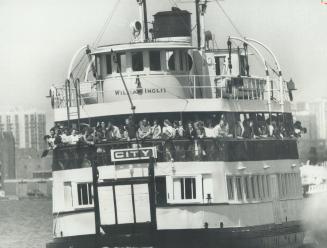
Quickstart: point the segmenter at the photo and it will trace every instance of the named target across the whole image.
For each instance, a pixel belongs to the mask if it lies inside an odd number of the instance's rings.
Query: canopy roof
[[[138,42],[132,43],[118,44],[108,45],[97,47],[95,51],[91,54],[109,53],[112,51],[116,52],[119,51],[141,50],[152,49],[195,49],[190,42],[180,41],[159,41],[157,42]]]

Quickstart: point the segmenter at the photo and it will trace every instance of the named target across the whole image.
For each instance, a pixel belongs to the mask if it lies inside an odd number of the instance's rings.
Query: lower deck
[[[140,225],[152,224],[157,231],[170,230],[193,230],[229,228],[248,228],[265,225],[279,225],[300,220],[302,205],[302,195],[299,171],[296,160],[271,160],[269,161],[217,162],[159,162],[153,165],[154,175],[152,180],[149,175],[149,165],[145,162],[122,164],[111,166],[98,166],[98,173],[99,177],[97,185],[99,213],[99,225],[111,233],[120,228],[131,225],[132,231]],[[95,234],[96,227],[95,216],[95,204],[92,180],[92,168],[87,168],[57,171],[53,172],[53,201],[54,233],[55,237],[69,237]]]

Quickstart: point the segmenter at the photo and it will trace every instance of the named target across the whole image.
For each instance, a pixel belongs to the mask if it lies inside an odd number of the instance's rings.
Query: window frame
[[[104,59],[105,57],[105,68],[106,76],[111,75],[112,75],[114,71],[113,68],[114,70],[113,66],[114,62],[113,64],[112,54],[110,53],[106,54],[105,53]],[[108,71],[108,61],[110,61],[110,74]],[[110,58],[110,59],[107,58],[111,57]]]
[[[203,182],[202,184],[203,176],[201,175],[175,175],[173,176],[166,176],[167,197],[167,204],[186,204],[199,203],[203,203],[204,199],[203,192]],[[174,188],[174,180],[182,179],[186,179],[188,178],[194,178],[195,180],[195,195],[196,195],[194,199],[181,199],[182,197],[181,195],[180,198],[176,198],[175,195],[177,193]]]
[[[226,61],[226,56],[224,55],[216,55],[218,56],[214,56],[215,64],[215,75],[218,76],[223,75],[224,66]],[[220,65],[221,60],[219,59],[223,59],[223,63],[221,64]],[[219,68],[219,75],[217,69]]]
[[[94,198],[93,187],[92,182],[86,181],[88,182],[84,181],[86,182],[71,182],[72,186],[72,196],[73,208],[76,209],[80,209],[94,207]],[[79,198],[78,185],[80,185],[83,184],[90,185],[91,189],[92,196],[91,194],[92,203],[90,204],[80,205],[79,202]],[[87,186],[87,192],[89,192],[89,188]],[[89,201],[89,197],[88,195],[88,199]]]
[[[131,66],[131,71],[134,72],[138,72],[136,73],[143,72],[144,72],[145,68],[145,64],[144,53],[143,51],[132,51],[130,52]],[[140,55],[141,61],[138,62],[141,62],[142,66],[141,65],[142,69],[141,70],[137,69],[134,68],[134,59],[133,59],[135,55]]]
[[[177,72],[177,70],[178,62],[176,58],[179,56],[175,56],[179,53],[177,51],[173,49],[174,50],[168,50],[170,49],[166,50],[165,51],[165,60],[166,68],[167,72]],[[173,62],[174,68],[172,69],[170,69],[169,62],[169,61],[172,56],[173,58]]]
[[[163,71],[162,59],[163,55],[162,57],[162,51],[160,50],[149,50],[148,54],[149,60],[149,71],[152,72],[159,72]],[[155,52],[159,53],[159,62],[160,68],[159,70],[155,70],[151,69],[151,63],[152,65],[151,60],[152,62],[151,57],[151,53],[152,53]]]
[[[270,174],[265,174],[260,173],[256,174],[236,174],[234,175],[226,174],[226,183],[227,201],[231,203],[239,204],[260,202],[264,202],[271,201],[271,189],[270,182],[268,181]],[[233,198],[230,198],[231,194],[233,194]],[[234,188],[230,189],[230,187],[231,186]],[[240,185],[240,189],[238,188]]]
[[[125,51],[123,52],[118,52],[115,54],[117,61],[118,62],[113,64],[115,64],[115,73],[119,74],[118,69],[119,66],[120,68],[120,73],[122,73],[122,74],[127,72],[128,68],[128,57],[129,57],[127,52]],[[122,70],[122,55],[126,56],[125,57],[125,63],[123,69],[125,70]]]
[[[233,201],[235,200],[234,187],[234,176],[230,175],[226,175],[226,182],[227,194],[227,198],[229,201]]]

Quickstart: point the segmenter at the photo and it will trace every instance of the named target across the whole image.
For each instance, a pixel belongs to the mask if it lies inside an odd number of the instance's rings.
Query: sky
[[[13,106],[34,107],[47,112],[51,121],[51,110],[49,100],[45,97],[48,93],[49,88],[52,84],[64,82],[71,58],[76,50],[86,44],[93,44],[102,28],[107,17],[115,10],[110,23],[98,45],[131,41],[131,32],[129,24],[138,18],[137,0],[0,0],[0,71],[1,75],[0,106]],[[296,84],[297,90],[294,97],[299,101],[327,97],[327,27],[327,5],[323,5],[320,0],[224,0],[219,2],[242,35],[262,41],[272,49],[278,57],[286,80],[291,77]],[[239,36],[214,0],[208,4],[206,19],[206,29],[213,32],[220,48],[225,48],[228,35]],[[176,4],[182,9],[186,9],[194,13],[194,6],[191,0],[147,0],[149,18],[158,11],[167,10]]]

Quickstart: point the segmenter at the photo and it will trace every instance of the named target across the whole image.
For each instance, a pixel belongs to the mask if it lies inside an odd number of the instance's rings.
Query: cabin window
[[[175,71],[176,69],[175,59],[175,55],[174,51],[167,51],[166,54],[167,67],[169,71]]]
[[[226,177],[228,196],[228,200],[235,200],[234,195],[235,191],[237,198],[238,201],[248,200],[246,201],[255,200],[264,200],[270,198],[270,193],[269,176],[263,175],[245,175],[243,176],[228,176]],[[232,181],[235,180],[235,183]]]
[[[110,74],[112,74],[112,65],[111,54],[109,54],[105,56],[106,58],[106,71],[107,75]]]
[[[116,71],[117,73],[121,72],[123,72],[121,73],[126,72],[126,62],[127,62],[126,58],[126,54],[124,53],[117,53],[116,57],[117,61],[116,60],[117,64],[117,71]]]
[[[150,71],[161,71],[161,55],[160,51],[151,51],[149,52],[150,64]]]
[[[245,196],[248,201],[251,197],[250,193],[251,189],[251,185],[250,178],[249,176],[245,176],[244,181]]]
[[[92,205],[93,203],[93,199],[92,201],[93,196],[92,191],[92,183],[79,183],[78,185],[77,183],[78,201],[78,205],[83,206],[88,205]]]
[[[243,199],[242,184],[241,177],[236,177],[236,188],[237,196],[238,200],[242,200]]]
[[[141,52],[133,52],[132,55],[132,70],[135,71],[142,71],[144,70],[143,57],[143,53]]]
[[[167,195],[169,203],[188,203],[201,202],[203,194],[202,189],[202,176],[194,176],[176,177],[172,177],[168,176],[167,179]]]
[[[228,176],[226,179],[227,180],[227,184],[228,198],[230,200],[234,200],[234,192],[233,181],[233,177]]]
[[[282,174],[279,174],[278,177],[278,186],[279,190],[280,198],[286,198],[293,197],[299,194],[300,194],[300,192],[301,186],[299,182],[300,182],[299,175],[295,173],[286,173]]]
[[[64,203],[66,208],[71,208],[73,206],[72,197],[72,186],[71,182],[64,182]]]
[[[257,199],[258,197],[258,192],[256,180],[256,176],[251,176],[251,184],[252,188],[253,192],[252,190],[253,195],[253,199]]]
[[[225,56],[216,56],[215,59],[215,67],[216,75],[222,75],[224,70],[225,60]]]
[[[174,186],[174,193],[176,193],[176,198],[182,199],[182,200],[196,199],[196,182],[195,178],[176,178],[173,180]],[[175,192],[175,188],[176,186],[176,190]]]
[[[265,197],[263,185],[263,177],[264,176],[260,175],[256,178],[258,178],[258,182],[257,180],[259,192],[260,196],[260,199],[265,199]]]
[[[267,197],[268,198],[270,198],[271,194],[270,185],[270,177],[268,174],[266,177],[265,184],[266,182]]]

